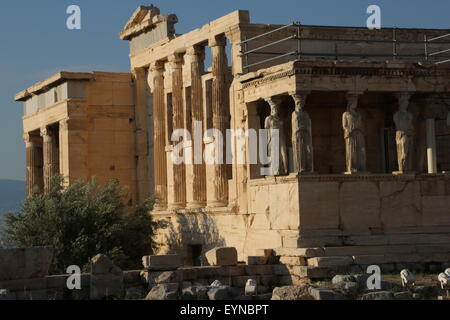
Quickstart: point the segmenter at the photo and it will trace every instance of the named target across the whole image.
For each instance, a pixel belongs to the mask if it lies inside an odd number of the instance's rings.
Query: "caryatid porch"
[[[450,182],[448,155],[442,137],[448,137],[447,112],[450,73],[448,69],[423,69],[412,64],[313,62],[294,61],[238,77],[241,85],[238,95],[243,97],[241,107],[245,115],[247,130],[264,128],[274,103],[278,105],[278,116],[284,124],[283,134],[289,156],[289,173],[272,176],[261,176],[261,164],[250,164],[247,171],[248,185],[248,212],[257,215],[269,212],[283,238],[283,246],[297,247],[355,245],[395,243],[400,245],[413,233],[419,238],[426,236],[432,225],[450,231],[450,218],[447,213],[450,202],[450,189],[442,187]],[[298,154],[299,147],[292,130],[300,110],[312,135],[311,142],[301,140],[307,147]],[[359,135],[349,150],[347,138],[352,135],[352,129]],[[449,240],[450,236],[444,236],[436,242]],[[405,146],[403,135],[407,135],[408,149]],[[349,112],[355,116],[348,118]],[[311,149],[312,154],[304,154]]]

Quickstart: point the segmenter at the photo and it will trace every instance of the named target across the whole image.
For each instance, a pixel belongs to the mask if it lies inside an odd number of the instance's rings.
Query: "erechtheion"
[[[303,276],[325,267],[413,262],[449,262],[450,258],[450,88],[449,38],[443,38],[450,30],[384,28],[380,30],[352,27],[307,26],[295,23],[286,26],[251,23],[248,11],[235,11],[186,34],[177,34],[174,27],[178,20],[174,14],[164,15],[154,6],[142,6],[136,10],[119,36],[130,44],[131,73],[79,73],[61,72],[17,94],[15,99],[24,103],[24,138],[26,143],[28,191],[35,185],[47,190],[50,176],[60,173],[70,182],[95,176],[100,183],[115,178],[130,189],[128,203],[131,207],[151,196],[158,198],[151,215],[170,224],[157,235],[161,253],[177,251],[192,265],[203,251],[216,246],[236,246],[240,261],[259,254],[259,249],[275,249],[280,256],[297,256]],[[279,159],[277,168],[260,160],[265,153]],[[192,134],[174,142],[173,135],[183,129]],[[261,143],[260,131],[269,134],[268,150]],[[203,154],[210,154],[221,161],[205,161]],[[182,154],[184,161],[177,163],[175,154]],[[221,138],[226,146],[216,148]]]

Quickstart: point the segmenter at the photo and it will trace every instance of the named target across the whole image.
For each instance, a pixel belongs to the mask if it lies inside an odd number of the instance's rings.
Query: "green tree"
[[[99,253],[103,253],[107,255],[119,266],[124,269],[140,267],[142,255],[152,254],[152,237],[153,223],[148,212],[153,206],[153,201],[149,200],[143,205],[136,207],[132,210],[127,210],[123,200],[126,192],[115,179],[100,187],[93,178],[90,182],[78,182],[64,188],[62,176],[57,176],[52,179],[50,190],[46,195],[35,189],[33,193],[23,204],[20,212],[5,214],[5,225],[2,235],[7,244],[19,247],[42,246],[52,246],[54,250],[54,256],[51,273],[64,273],[69,265],[87,266],[90,258]]]

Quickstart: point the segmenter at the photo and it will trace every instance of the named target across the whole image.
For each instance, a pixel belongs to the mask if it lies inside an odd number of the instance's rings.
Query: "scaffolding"
[[[337,60],[341,57],[357,57],[370,58],[368,57],[387,58],[392,57],[394,60],[398,58],[417,58],[418,62],[422,61],[429,62],[431,58],[436,59],[440,57],[448,58],[450,55],[444,55],[445,53],[450,52],[450,48],[445,50],[429,53],[430,45],[437,45],[448,44],[450,47],[450,41],[442,42],[435,42],[438,40],[449,38],[450,34],[447,34],[429,39],[425,34],[424,41],[400,40],[397,37],[397,29],[393,27],[392,36],[392,40],[329,38],[321,38],[301,37],[302,26],[300,22],[293,22],[293,23],[283,26],[240,42],[241,50],[240,55],[244,61],[243,69],[245,73],[249,72],[251,67],[263,64],[290,56],[295,57],[299,60],[302,57],[333,57]],[[392,44],[392,52],[379,54],[373,53],[338,53],[336,44],[334,53],[308,53],[302,51],[302,41],[321,41],[334,42],[381,43]],[[292,30],[292,35],[259,46],[255,48],[250,48],[250,44],[253,42],[287,29]],[[409,54],[405,53],[398,53],[398,46],[401,44],[413,44],[417,45],[423,43],[425,48],[424,53]],[[266,51],[264,50],[287,41],[296,41],[296,49],[285,52],[280,52]],[[249,63],[249,58],[253,55],[265,55],[271,57],[253,63]],[[450,58],[445,60],[432,62],[437,65],[450,62]]]

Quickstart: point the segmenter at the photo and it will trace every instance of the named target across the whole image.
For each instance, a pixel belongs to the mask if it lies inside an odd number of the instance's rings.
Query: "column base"
[[[188,210],[189,209],[198,209],[205,208],[206,206],[206,202],[192,201],[194,202],[188,202],[186,206]]]
[[[214,201],[212,202],[208,202],[207,205],[208,208],[219,207],[226,207],[228,206],[228,202],[226,201]]]
[[[417,173],[413,171],[393,171],[392,174],[397,175],[414,175]]]
[[[349,175],[361,175],[370,174],[370,172],[366,171],[358,171],[354,172],[345,172],[342,174]]]
[[[186,208],[186,204],[184,203],[171,203],[173,204],[169,204],[168,209],[173,210],[181,209],[185,209]]]

